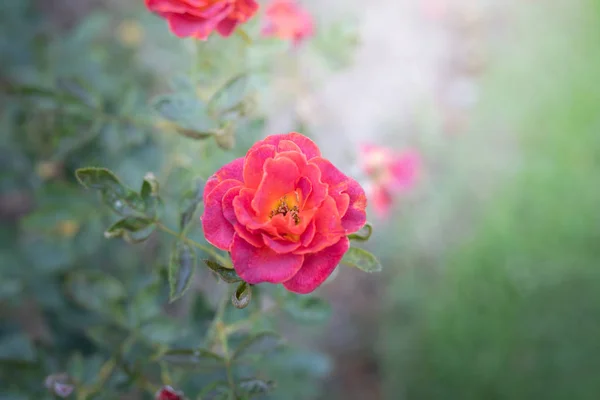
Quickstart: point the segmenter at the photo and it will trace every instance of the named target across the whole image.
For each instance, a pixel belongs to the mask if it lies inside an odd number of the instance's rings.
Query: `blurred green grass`
[[[513,36],[513,45],[498,53],[500,57],[484,86],[487,102],[481,116],[480,127],[501,117],[518,135],[521,163],[518,174],[496,193],[471,237],[442,260],[441,274],[432,279],[431,273],[416,271],[398,276],[390,288],[381,351],[385,373],[384,380],[385,399],[600,399],[600,202],[600,86],[600,3],[573,1],[534,6],[535,10],[524,10]],[[405,292],[417,293],[409,302]]]

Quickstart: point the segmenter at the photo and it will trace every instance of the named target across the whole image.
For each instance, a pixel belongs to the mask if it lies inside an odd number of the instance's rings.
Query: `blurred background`
[[[280,381],[274,399],[599,399],[600,387],[600,184],[600,2],[591,0],[305,0],[300,2],[315,18],[316,34],[296,47],[274,39],[259,39],[260,14],[245,28],[253,42],[249,45],[236,35],[227,43],[214,37],[202,46],[171,36],[164,22],[146,11],[139,0],[7,0],[0,7],[0,211],[2,251],[0,255],[0,360],[19,361],[25,374],[47,374],[48,367],[26,364],[41,357],[40,342],[66,348],[91,348],[74,326],[87,323],[85,315],[69,308],[59,295],[65,279],[82,268],[151,269],[159,260],[160,246],[145,245],[134,254],[129,247],[103,239],[106,217],[88,212],[95,197],[79,188],[72,177],[75,168],[87,165],[109,166],[133,187],[150,170],[162,179],[181,169],[183,182],[197,176],[207,177],[224,163],[242,155],[258,137],[296,130],[313,137],[326,157],[370,188],[374,179],[361,166],[361,145],[374,144],[399,153],[410,149],[420,154],[419,175],[407,189],[395,194],[384,215],[368,210],[375,233],[366,247],[380,258],[385,269],[378,275],[343,267],[317,292],[333,307],[329,321],[318,327],[283,321],[277,323],[287,339],[302,348],[304,371],[273,378]],[[178,89],[179,74],[192,73],[200,83],[196,89],[201,96],[226,80],[242,62],[243,66],[261,71],[254,83],[257,118],[238,132],[233,151],[148,129],[137,129],[135,120],[150,115],[147,105],[151,96]],[[9,94],[16,84],[57,85],[90,104],[101,127],[82,117],[63,118],[38,98],[32,108]],[[72,84],[74,75],[94,89],[91,97]],[[3,394],[0,383],[0,399],[42,398]],[[40,385],[33,377],[27,384]],[[8,368],[0,376],[8,380]]]

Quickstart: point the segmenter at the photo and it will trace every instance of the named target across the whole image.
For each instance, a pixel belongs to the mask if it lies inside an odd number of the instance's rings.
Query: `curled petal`
[[[268,235],[262,234],[265,245],[270,248],[276,253],[283,254],[291,252],[297,249],[301,246],[301,242],[295,242],[273,238]]]
[[[294,191],[295,187],[295,183],[299,177],[299,172],[298,168],[294,162],[286,158],[279,158],[275,159],[267,159],[264,165],[264,175],[252,201],[252,208],[261,216],[268,216],[269,212],[276,207],[279,200],[286,194]]]
[[[367,199],[363,188],[355,180],[350,179],[346,193],[349,197],[349,205],[345,213],[342,218],[342,224],[347,234],[353,233],[361,229],[366,222],[366,213]]]
[[[239,21],[235,19],[229,19],[229,18],[221,21],[217,26],[217,30],[221,36],[226,37],[230,36],[232,34],[236,27],[239,23]]]
[[[322,181],[321,176],[321,172],[318,166],[310,162],[303,171],[304,175],[311,183],[311,191],[310,196],[306,199],[305,206],[307,208],[311,208],[318,207],[324,200],[328,193],[328,185]]]
[[[346,237],[342,237],[338,242],[331,246],[324,249],[317,253],[306,255],[301,269],[289,280],[283,283],[284,287],[289,290],[296,293],[305,294],[312,292],[326,280],[334,270],[339,263],[346,252],[349,248],[349,241]]]
[[[339,238],[345,234],[337,210],[335,202],[331,197],[327,197],[320,208],[318,210],[314,217],[315,229],[314,237],[310,244],[305,248],[300,249],[295,252],[303,254],[315,253],[335,243]]]
[[[222,199],[229,190],[240,185],[240,182],[236,180],[224,180],[215,187],[207,197],[205,201],[205,207],[204,212],[201,218],[204,234],[208,242],[218,248],[224,250],[228,250],[232,242],[235,231],[231,223],[225,218],[222,207]]]
[[[336,203],[344,208],[346,201],[338,197],[345,192],[349,196],[347,210],[342,216],[342,224],[347,234],[358,231],[366,222],[366,205],[367,201],[365,193],[361,186],[353,179],[348,177],[340,171],[329,161],[322,158],[316,158],[310,161],[318,166],[321,172],[321,180],[329,185],[329,195],[336,198]]]
[[[207,197],[214,188],[221,182],[227,179],[232,179],[240,181],[243,181],[243,172],[244,158],[238,158],[224,166],[209,178],[206,183],[204,191],[204,202],[206,203]]]
[[[244,240],[255,247],[263,247],[265,244],[263,240],[261,235],[250,231],[245,227],[238,223],[234,225],[234,229],[238,236],[239,236]]]
[[[262,179],[264,172],[263,168],[266,160],[275,156],[275,147],[271,145],[265,145],[256,148],[253,150],[248,152],[243,164],[243,178],[246,187],[254,189],[258,187]]]
[[[272,135],[254,145],[251,150],[262,145],[267,144],[278,146],[281,141],[290,141],[297,145],[305,156],[309,160],[315,157],[320,157],[321,155],[320,151],[315,143],[311,140],[305,136],[298,133],[293,132],[286,134]]]
[[[231,249],[231,256],[234,268],[238,274],[242,279],[250,284],[257,284],[265,282],[274,283],[281,283],[286,281],[293,277],[301,268],[305,256],[288,253],[289,254],[279,254],[267,247],[257,248],[249,244],[237,235],[235,235]]]
[[[302,234],[300,239],[302,246],[306,247],[307,246],[313,241],[316,231],[316,226],[314,221],[313,219]]]
[[[298,145],[292,141],[290,140],[281,140],[278,144],[277,148],[278,152],[285,152],[289,151],[293,152],[297,152],[301,153],[302,151]]]

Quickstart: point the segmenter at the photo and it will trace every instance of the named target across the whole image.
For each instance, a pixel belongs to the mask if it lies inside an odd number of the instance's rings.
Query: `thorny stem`
[[[226,258],[220,254],[210,247],[196,242],[188,238],[183,236],[175,231],[169,228],[160,222],[155,223],[159,229],[171,235],[176,237],[192,246],[197,248],[207,253],[212,255],[221,264],[230,268],[231,268],[231,262]]]

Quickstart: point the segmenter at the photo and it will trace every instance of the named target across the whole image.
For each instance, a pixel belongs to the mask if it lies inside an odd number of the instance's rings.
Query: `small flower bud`
[[[171,386],[165,386],[157,392],[155,396],[155,400],[184,400],[184,396],[183,392],[174,390]]]

